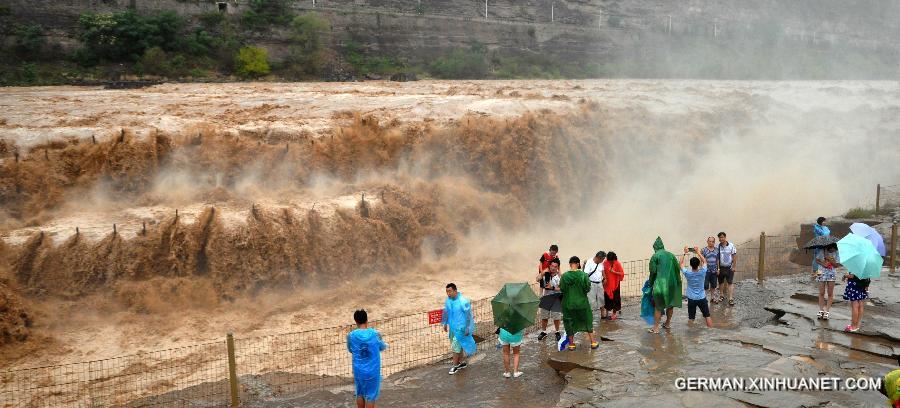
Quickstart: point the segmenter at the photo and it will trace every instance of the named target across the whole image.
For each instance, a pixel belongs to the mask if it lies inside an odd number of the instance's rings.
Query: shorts
[[[615,311],[617,312],[621,310],[621,302],[620,287],[613,292],[613,297],[609,297],[604,291],[604,309],[611,311]]]
[[[503,346],[507,346],[508,345],[511,347],[518,347],[523,343],[524,339],[517,342],[507,342],[501,339],[499,339],[499,343]]]
[[[378,377],[367,379],[362,379],[354,378],[355,386],[355,396],[364,398],[368,402],[377,400],[380,394],[380,390],[381,378]]]
[[[718,277],[714,270],[713,272],[707,272],[705,279],[704,285],[704,289],[716,289],[718,285]]]
[[[461,353],[462,349],[461,345],[457,339],[454,335],[451,340],[451,351],[454,353]]]
[[[544,320],[551,320],[558,321],[562,320],[562,312],[555,312],[545,309],[539,308],[539,319]]]
[[[719,266],[719,272],[717,280],[719,285],[727,281],[728,284],[732,284],[734,279],[734,269],[730,266]]]
[[[710,317],[710,313],[707,299],[706,298],[699,300],[688,299],[688,314],[689,320],[694,320],[696,315],[696,310],[699,306],[699,308],[703,317],[706,318]]]
[[[821,267],[818,272],[822,274],[817,275],[816,280],[818,282],[836,282],[836,276],[834,268],[829,268]]]
[[[604,292],[603,285],[600,283],[590,282],[590,289],[588,293],[588,299],[591,306],[592,310],[597,310],[603,307],[604,301]]]

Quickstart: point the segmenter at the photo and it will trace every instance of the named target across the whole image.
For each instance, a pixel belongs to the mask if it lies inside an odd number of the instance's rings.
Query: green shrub
[[[36,65],[33,63],[23,63],[19,70],[20,79],[22,83],[28,84],[32,84],[36,83],[38,78]]]
[[[875,214],[874,208],[867,208],[858,207],[848,210],[843,216],[848,219],[860,219],[873,217]]]
[[[235,68],[237,75],[246,78],[257,78],[269,74],[270,68],[268,61],[268,55],[266,50],[260,47],[249,46],[245,46],[240,49],[235,57]]]
[[[19,56],[29,60],[34,59],[40,55],[45,43],[42,26],[34,24],[35,25],[27,25],[18,27],[15,31],[15,40],[14,49]]]
[[[294,16],[291,9],[289,0],[250,0],[249,5],[250,9],[245,12],[242,17],[242,24],[247,28],[253,30],[261,30],[271,25],[285,25],[291,22]]]
[[[294,18],[291,24],[291,44],[288,57],[286,62],[290,67],[289,71],[295,76],[314,75],[320,73],[327,62],[327,46],[330,41],[331,26],[329,21],[314,12],[309,12]]]
[[[201,23],[205,28],[210,29],[217,27],[223,22],[225,21],[226,17],[224,13],[217,11],[207,12],[199,15],[198,18]]]
[[[484,50],[484,46],[479,44],[475,44],[468,50],[457,49],[447,56],[439,57],[429,64],[428,69],[430,74],[438,78],[449,79],[461,79],[484,78],[488,72],[488,65],[485,59]]]
[[[78,52],[78,58],[82,63],[90,65],[103,61],[119,62],[128,61],[136,61],[141,58],[146,50],[155,46],[167,51],[176,50],[181,43],[180,34],[184,25],[183,21],[175,12],[168,11],[152,16],[145,17],[129,11],[110,13],[83,13],[79,20],[80,32],[78,37],[84,47]]]

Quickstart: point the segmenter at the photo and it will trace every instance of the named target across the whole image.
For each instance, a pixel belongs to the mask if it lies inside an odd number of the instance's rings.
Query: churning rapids
[[[123,91],[63,87],[2,89],[0,97],[0,302],[10,311],[0,323],[3,367],[21,367],[94,359],[221,338],[226,331],[257,335],[344,324],[334,319],[364,305],[377,318],[432,308],[443,296],[443,283],[454,280],[470,298],[493,295],[501,282],[530,280],[534,261],[549,243],[558,243],[564,256],[614,249],[622,259],[644,258],[657,234],[675,246],[694,243],[723,228],[738,240],[870,201],[874,182],[900,179],[900,85],[886,82],[597,81],[451,81],[271,84],[178,84]]]

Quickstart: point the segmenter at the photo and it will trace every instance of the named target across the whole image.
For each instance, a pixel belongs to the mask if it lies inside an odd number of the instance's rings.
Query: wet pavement
[[[449,361],[401,372],[384,379],[379,405],[385,406],[596,407],[666,406],[671,407],[798,407],[821,406],[835,407],[884,406],[884,397],[876,391],[679,391],[675,385],[677,378],[694,377],[752,378],[765,377],[813,378],[822,377],[881,377],[900,363],[900,277],[885,275],[873,282],[861,330],[854,334],[842,332],[850,317],[849,304],[839,299],[844,287],[838,282],[830,321],[816,320],[818,290],[806,275],[767,280],[763,288],[750,281],[736,285],[736,306],[712,305],[714,328],[707,329],[700,316],[694,324],[688,324],[686,306],[675,311],[672,328],[659,334],[648,333],[646,324],[639,318],[637,304],[626,307],[621,320],[601,322],[598,329],[603,341],[599,349],[592,351],[578,338],[578,350],[571,352],[555,352],[552,337],[539,344],[532,334],[523,347],[522,370],[525,374],[518,379],[502,379],[502,360],[499,352],[489,345],[470,361],[469,367],[454,376],[448,375]],[[246,404],[255,407],[355,407],[352,386],[339,389],[278,398],[259,398]]]
[[[559,407],[582,406],[613,407],[653,404],[659,406],[758,406],[762,407],[855,406],[883,406],[885,399],[878,391],[755,391],[686,392],[675,389],[675,379],[681,377],[718,377],[733,378],[788,377],[796,378],[881,376],[897,367],[900,347],[897,333],[900,323],[900,277],[886,277],[873,281],[861,331],[855,334],[844,333],[842,328],[849,323],[849,305],[844,301],[835,302],[829,321],[817,321],[817,290],[806,276],[768,280],[762,289],[752,282],[741,283],[736,290],[737,305],[733,307],[714,305],[712,312],[715,327],[711,330],[700,324],[687,325],[686,308],[676,309],[672,330],[659,334],[647,333],[645,324],[638,319],[602,323],[600,331],[607,340],[599,352],[555,353],[547,363],[564,373],[567,385],[558,402]],[[835,287],[836,300],[843,291],[843,285]]]
[[[487,344],[469,360],[469,366],[454,375],[447,374],[451,364],[449,360],[439,363],[394,374],[384,379],[378,405],[386,407],[445,407],[451,405],[467,407],[546,407],[555,405],[565,384],[563,378],[546,363],[555,343],[549,339],[540,344],[532,337],[523,344],[519,370],[525,374],[518,378],[504,378],[501,353],[491,344]],[[307,394],[281,398],[261,398],[244,406],[273,408],[278,407],[356,407],[352,385],[335,390],[319,390]]]

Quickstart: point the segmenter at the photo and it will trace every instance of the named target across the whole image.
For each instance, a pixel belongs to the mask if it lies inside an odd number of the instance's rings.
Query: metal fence
[[[94,361],[0,372],[0,407],[30,407],[163,406],[167,407],[198,406],[230,406],[228,341],[218,341],[184,347]],[[352,383],[351,357],[346,348],[346,335],[356,326],[349,324],[307,331],[234,340],[234,366],[237,376],[237,395],[242,402],[300,394],[306,391],[346,386]],[[430,323],[428,311],[371,322],[390,346],[382,355],[382,371],[385,376],[415,367],[437,362],[450,358],[448,340],[440,324]],[[790,261],[797,247],[797,235],[768,236],[738,244],[738,265],[735,280],[756,279],[761,266],[766,276],[794,273],[802,269]],[[626,274],[621,284],[623,303],[639,301],[642,287],[649,274],[649,259],[622,262]],[[492,347],[496,338],[489,297],[471,301],[477,328],[475,335],[480,347]],[[758,262],[762,252],[764,263]]]

